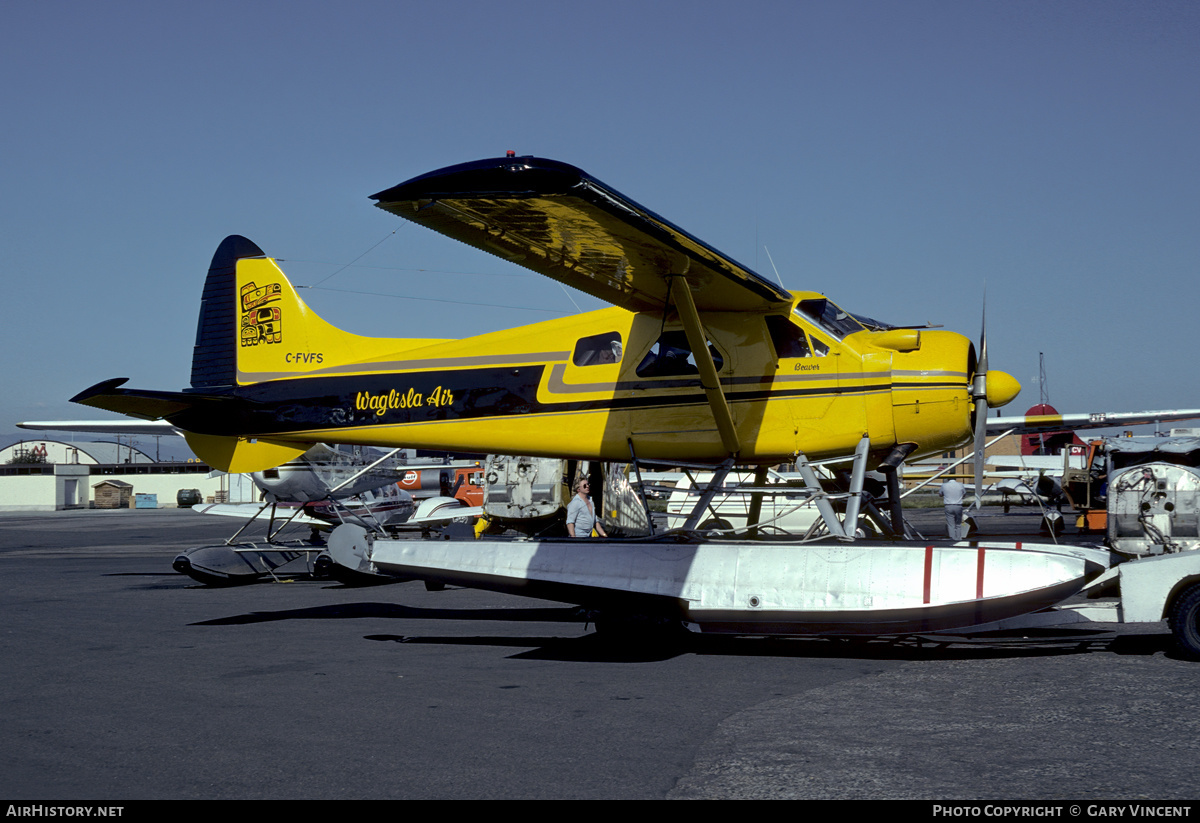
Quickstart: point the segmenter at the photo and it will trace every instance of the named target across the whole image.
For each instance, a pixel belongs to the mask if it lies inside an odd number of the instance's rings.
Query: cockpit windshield
[[[874,331],[887,331],[897,328],[894,326],[859,314],[851,313],[852,317],[869,330]]]
[[[839,340],[850,334],[864,330],[864,326],[852,315],[842,310],[830,301],[822,298],[818,299],[803,300],[798,304],[796,311]]]

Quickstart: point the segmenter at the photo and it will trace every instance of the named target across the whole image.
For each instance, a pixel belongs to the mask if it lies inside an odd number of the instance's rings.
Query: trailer
[[[975,631],[1071,625],[1082,623],[1114,624],[1157,623],[1166,619],[1181,657],[1200,662],[1200,552],[1189,551],[1143,557],[1120,562],[1093,581],[1083,592],[1089,599],[1079,602],[1061,604],[1051,609],[986,626],[977,627]]]

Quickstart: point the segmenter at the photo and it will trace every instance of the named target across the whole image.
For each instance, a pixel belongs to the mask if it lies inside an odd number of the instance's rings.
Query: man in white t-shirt
[[[600,537],[608,537],[595,513],[593,505],[588,496],[590,489],[590,484],[586,477],[576,480],[575,487],[576,494],[572,499],[567,509],[567,527],[569,535],[573,538],[590,538],[594,529]]]

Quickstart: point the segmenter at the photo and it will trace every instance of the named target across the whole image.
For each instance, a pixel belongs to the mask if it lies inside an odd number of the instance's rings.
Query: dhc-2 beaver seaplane
[[[433,171],[373,195],[378,207],[610,302],[611,308],[461,340],[365,338],[342,331],[323,321],[301,300],[276,263],[245,237],[230,236],[217,248],[203,292],[190,388],[177,392],[127,389],[123,378],[101,382],[72,400],[144,419],[166,419],[181,430],[200,459],[229,472],[256,471],[283,463],[321,442],[616,461],[708,465],[722,480],[732,467],[796,463],[803,475],[817,460],[853,457],[852,481],[842,524],[815,477],[810,485],[834,540],[824,543],[705,539],[694,531],[705,495],[682,531],[630,540],[390,540],[349,525],[334,530],[329,545],[349,544],[366,562],[388,573],[581,604],[615,620],[631,612],[685,622],[706,631],[764,634],[893,634],[970,626],[1042,609],[1072,595],[1110,563],[1106,550],[1049,545],[854,540],[864,471],[950,450],[985,433],[987,409],[1006,405],[1020,390],[1012,376],[988,369],[986,347],[950,331],[894,327],[848,313],[819,293],[786,291],[572,165],[511,155]],[[897,534],[904,534],[898,511],[892,511]]]

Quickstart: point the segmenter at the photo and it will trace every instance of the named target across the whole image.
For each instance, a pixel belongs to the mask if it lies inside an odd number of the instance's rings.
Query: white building
[[[175,507],[181,490],[198,490],[201,501],[256,502],[259,493],[248,475],[229,475],[214,471],[199,461],[158,463],[141,451],[124,443],[102,442],[65,442],[46,439],[24,440],[0,450],[0,511],[42,511],[89,507],[94,503],[94,487],[107,480],[123,481],[133,487],[133,505],[143,508]]]

